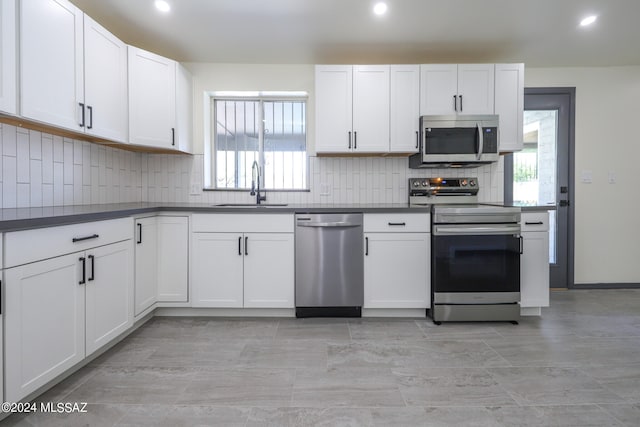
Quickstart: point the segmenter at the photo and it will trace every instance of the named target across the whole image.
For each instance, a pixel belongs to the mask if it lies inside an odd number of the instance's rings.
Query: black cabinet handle
[[[525,222],[525,225],[542,225],[544,224],[543,221],[539,221],[535,222]]]
[[[365,256],[368,256],[369,254],[369,238],[367,237],[365,237]]]
[[[354,147],[352,148],[357,149],[357,133],[358,132],[354,131]]]
[[[82,264],[82,278],[80,282],[78,283],[81,285],[86,283],[86,260],[84,257],[80,257],[79,260]]]
[[[419,147],[419,131],[416,131],[416,147],[414,148],[418,149]]]
[[[241,235],[238,239],[238,255],[241,256],[242,254],[241,246],[242,242],[242,238]]]
[[[394,222],[389,222],[388,225],[391,226],[406,226],[406,223],[404,222],[392,223]]]
[[[87,106],[87,108],[89,112],[89,124],[87,127],[87,129],[92,129],[93,125],[93,112],[92,114],[93,107],[91,106]]]
[[[457,95],[453,95],[454,105],[454,111],[457,111]]]
[[[519,241],[520,245],[520,254],[523,254],[524,248],[523,236],[519,235],[521,236],[518,237],[520,242]]]
[[[95,259],[94,255],[89,255],[88,258],[91,262],[91,276],[86,280],[91,281],[93,281],[95,278],[95,264],[94,259]]]
[[[244,241],[245,248],[244,246],[245,254],[246,255],[248,255],[248,237],[245,237],[245,243]]]
[[[72,242],[74,243],[78,242],[92,239],[99,238],[99,235],[97,234],[92,234],[94,235],[77,238],[72,238]]]
[[[83,103],[79,103],[79,105],[81,108],[81,122],[79,125],[80,127],[84,127],[85,125],[85,104]]]
[[[175,146],[175,128],[171,128],[172,132],[172,146]]]
[[[459,95],[460,101],[460,112],[464,111],[463,110],[463,96],[461,95]]]
[[[349,131],[348,134],[348,148],[351,149],[351,131]]]
[[[143,243],[142,242],[142,225],[141,223],[137,223],[138,231],[138,239],[136,243],[139,244]]]

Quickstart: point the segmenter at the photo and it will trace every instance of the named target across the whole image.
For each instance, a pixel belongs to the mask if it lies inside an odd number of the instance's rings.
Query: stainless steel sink
[[[284,207],[289,205],[287,204],[278,204],[262,203],[258,205],[259,204],[251,203],[223,203],[221,204],[215,204],[212,206],[219,207],[244,207],[248,208],[269,207]]]

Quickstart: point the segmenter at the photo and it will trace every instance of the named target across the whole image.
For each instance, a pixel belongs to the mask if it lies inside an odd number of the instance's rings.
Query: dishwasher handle
[[[339,221],[335,222],[316,222],[298,223],[297,226],[300,227],[304,227],[327,228],[336,228],[340,227],[344,228],[353,227],[360,227],[363,225],[359,223],[354,223],[343,221]]]

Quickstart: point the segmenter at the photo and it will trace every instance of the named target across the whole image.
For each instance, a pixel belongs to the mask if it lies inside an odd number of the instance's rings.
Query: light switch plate
[[[320,183],[320,195],[323,196],[329,196],[330,194],[331,187],[330,186],[328,183]]]
[[[192,183],[190,186],[190,195],[199,195],[201,192],[202,191],[200,187],[197,183]]]
[[[593,182],[593,172],[590,170],[583,170],[581,179],[583,183],[590,184]]]
[[[608,180],[609,184],[615,184],[617,181],[617,176],[615,172],[613,171],[609,171],[608,174]]]

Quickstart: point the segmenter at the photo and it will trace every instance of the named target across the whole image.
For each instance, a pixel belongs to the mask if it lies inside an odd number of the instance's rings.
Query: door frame
[[[568,127],[568,149],[569,153],[568,166],[568,178],[569,192],[568,196],[569,204],[567,208],[567,276],[566,281],[568,290],[575,288],[574,277],[575,232],[575,121],[576,87],[534,87],[534,88],[524,88],[524,96],[531,95],[569,95]],[[507,204],[513,202],[513,174],[506,171],[513,171],[513,154],[505,155],[504,162],[505,179],[504,186],[504,199]]]

